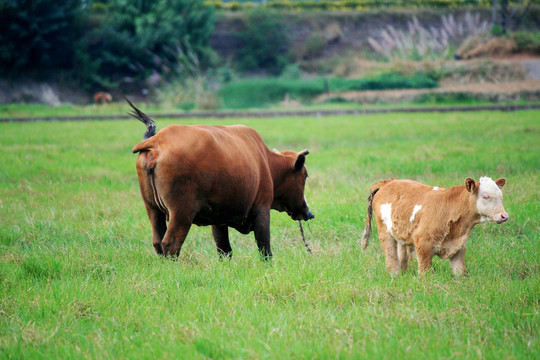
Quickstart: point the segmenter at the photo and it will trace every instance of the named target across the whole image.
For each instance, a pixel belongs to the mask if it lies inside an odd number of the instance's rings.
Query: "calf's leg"
[[[467,271],[465,264],[465,256],[466,248],[464,247],[453,256],[450,258],[451,265],[454,275],[459,276],[463,274]]]
[[[398,246],[397,242],[386,230],[382,229],[383,230],[379,230],[379,237],[380,241],[385,253],[386,259],[386,267],[388,272],[395,275],[398,275],[400,270],[400,263],[398,255]],[[381,227],[378,228],[381,229]]]
[[[409,246],[403,243],[398,243],[397,246],[397,252],[399,261],[399,265],[402,272],[406,271],[408,267],[408,263],[410,255],[409,254],[410,251]]]
[[[419,239],[416,243],[416,248],[418,264],[418,270],[419,276],[430,270],[432,266],[432,261],[434,254],[433,248],[431,244],[425,239]]]
[[[230,245],[228,233],[228,227],[225,225],[212,225],[212,231],[215,242],[216,243],[217,251],[220,257],[225,257],[229,258],[232,257],[232,249]]]

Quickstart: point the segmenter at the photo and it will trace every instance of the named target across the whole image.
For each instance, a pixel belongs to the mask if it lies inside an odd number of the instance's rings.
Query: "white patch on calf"
[[[439,190],[439,188],[440,187],[436,186],[434,187],[433,188],[434,192],[435,191]]]
[[[491,178],[487,177],[481,177],[479,181],[480,185],[478,190],[477,209],[478,212],[481,217],[481,222],[490,221],[495,221],[494,216],[503,212],[504,212],[504,208],[502,204],[503,196],[501,189],[497,185]]]
[[[410,221],[411,224],[414,221],[416,213],[422,208],[422,205],[415,205],[414,209],[413,210],[412,214],[409,221]]]
[[[392,230],[392,224],[393,226],[391,215],[391,203],[385,203],[387,204],[382,204],[380,208],[381,218],[383,222],[386,226],[389,233],[393,235]]]

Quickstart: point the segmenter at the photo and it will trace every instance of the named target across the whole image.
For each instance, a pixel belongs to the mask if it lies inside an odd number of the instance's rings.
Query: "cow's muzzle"
[[[314,215],[311,211],[307,211],[309,212],[307,213],[304,220],[307,221],[316,217]]]

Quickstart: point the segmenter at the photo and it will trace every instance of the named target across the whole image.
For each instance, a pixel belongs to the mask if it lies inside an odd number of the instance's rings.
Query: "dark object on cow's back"
[[[272,256],[270,245],[270,209],[285,211],[294,220],[308,220],[314,217],[304,198],[304,189],[307,177],[307,171],[304,165],[308,151],[270,151],[258,133],[253,129],[243,125],[223,126],[189,125],[170,125],[156,133],[154,121],[136,107],[126,98],[133,109],[131,115],[143,122],[147,127],[144,139],[131,150],[138,154],[137,169],[141,193],[153,230],[153,245],[158,255],[178,255],[192,224],[202,226],[211,225],[219,256],[231,257],[232,253],[227,228],[232,227],[244,234],[253,231],[261,257],[268,258]]]

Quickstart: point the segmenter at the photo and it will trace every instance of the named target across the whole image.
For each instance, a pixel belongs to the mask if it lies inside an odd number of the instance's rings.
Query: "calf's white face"
[[[503,206],[503,195],[501,189],[505,183],[505,179],[499,179],[495,181],[488,177],[481,177],[479,181],[478,196],[476,204],[478,213],[481,217],[481,222],[490,221],[495,222],[499,224],[507,221],[509,217]]]

